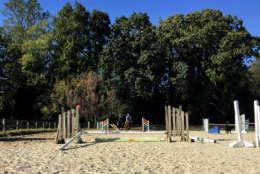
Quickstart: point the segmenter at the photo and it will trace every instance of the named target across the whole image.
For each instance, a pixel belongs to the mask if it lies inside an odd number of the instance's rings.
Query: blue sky
[[[244,21],[244,25],[251,34],[255,36],[260,36],[260,0],[195,0],[133,0],[77,0],[86,7],[87,10],[91,11],[94,9],[100,10],[108,13],[112,22],[113,22],[115,18],[123,15],[128,16],[135,12],[146,12],[150,17],[151,22],[156,25],[158,24],[159,18],[165,19],[166,18],[177,13],[186,14],[195,11],[200,11],[205,8],[217,9],[223,12],[225,14],[223,15],[230,14],[233,16],[237,16]],[[66,2],[70,2],[74,5],[75,0],[38,0],[41,4],[42,8],[49,11],[54,15],[63,7]],[[8,0],[0,0],[0,9],[2,12],[4,5]],[[0,25],[2,22],[4,16],[0,15]]]

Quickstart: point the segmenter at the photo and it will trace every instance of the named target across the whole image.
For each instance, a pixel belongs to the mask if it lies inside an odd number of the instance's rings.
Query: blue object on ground
[[[216,134],[220,133],[219,127],[217,126],[214,127],[207,132],[210,133],[216,133]]]

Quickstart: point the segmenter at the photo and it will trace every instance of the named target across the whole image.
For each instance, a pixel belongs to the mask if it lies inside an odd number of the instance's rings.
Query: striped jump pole
[[[148,133],[150,131],[149,120],[146,120],[146,119],[142,117],[142,131],[145,132],[147,131]]]

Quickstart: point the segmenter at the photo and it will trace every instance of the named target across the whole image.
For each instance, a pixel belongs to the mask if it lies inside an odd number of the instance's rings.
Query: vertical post
[[[171,143],[172,139],[172,131],[171,118],[171,107],[172,106],[168,105],[168,115],[167,113],[168,117],[168,128],[169,140]]]
[[[45,129],[45,122],[43,120],[43,129]]]
[[[35,123],[35,128],[37,129],[38,128],[37,119]]]
[[[258,107],[259,102],[258,104],[258,100],[254,100],[254,110],[255,124],[255,139],[256,147],[259,147],[259,126],[258,122],[259,118]]]
[[[169,141],[169,137],[168,124],[168,113],[167,106],[165,106],[165,121],[166,133],[166,137],[167,141]]]
[[[6,128],[5,130],[5,119],[2,119],[3,130],[1,131],[5,132]]]
[[[62,113],[63,119],[62,120],[63,122],[62,127],[63,131],[63,135],[64,139],[67,137],[67,133],[66,130],[67,132],[66,118],[66,113],[64,113],[66,112]]]
[[[173,106],[172,108],[172,113],[173,119],[172,117],[173,125],[173,131],[177,132],[176,131],[176,110]]]
[[[88,129],[90,129],[90,121],[88,121]]]
[[[203,118],[204,131],[207,132],[208,132],[208,129],[209,121],[206,117],[204,120]]]
[[[27,121],[27,129],[29,129],[29,121]]]
[[[77,132],[76,127],[76,121],[75,123],[76,117],[76,113],[75,109],[73,109],[71,110],[72,120],[72,136],[75,136]]]
[[[142,131],[143,133],[144,131],[144,122],[143,121],[144,121],[142,116]]]
[[[241,117],[241,129],[242,133],[246,133],[246,131],[245,126],[246,128],[245,123],[246,125],[245,120],[245,114],[242,114]]]
[[[58,126],[56,138],[56,144],[61,144],[65,143],[65,141],[63,135],[63,125],[62,127],[63,119],[62,121],[63,116],[60,114],[59,113],[58,120]]]
[[[260,135],[260,106],[259,103],[257,107],[258,109],[257,108],[258,113],[257,111],[258,115],[258,123],[257,121],[258,125],[258,138]]]
[[[148,119],[148,133],[150,130],[150,123]]]
[[[189,114],[186,112],[185,116],[186,114],[186,137],[187,135],[186,141],[189,142],[190,142],[189,135]]]
[[[181,111],[181,139],[184,140],[185,139],[184,136],[184,120],[185,114],[184,116],[184,111]]]
[[[20,129],[19,128],[19,120],[16,120],[16,130]]]
[[[235,116],[237,121],[236,125],[237,124],[238,141],[243,141],[243,139],[241,133],[241,120],[240,116],[239,109],[238,101],[234,101]]]
[[[72,137],[71,132],[72,132],[71,129],[71,112],[70,111],[71,110],[67,111],[67,138],[71,138]]]
[[[80,130],[80,115],[79,111],[80,107],[78,104],[76,107],[76,118],[75,123],[76,121],[76,126],[77,134]],[[82,141],[82,140],[79,136],[76,140],[76,143],[81,143]]]

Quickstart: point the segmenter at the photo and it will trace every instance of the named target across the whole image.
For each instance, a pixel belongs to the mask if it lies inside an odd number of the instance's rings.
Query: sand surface
[[[59,150],[61,146],[54,143],[55,133],[38,134],[13,138],[0,138],[0,173],[80,173],[106,173],[121,174],[125,173],[130,174],[151,174],[156,173],[160,174],[167,173],[192,173],[209,174],[207,173],[229,174],[233,173],[235,174],[244,173],[248,174],[255,173],[260,173],[260,148],[231,148],[227,145],[237,139],[236,134],[228,134],[223,133],[216,135],[209,134],[197,131],[191,131],[189,135],[207,138],[216,139],[218,143],[196,143],[176,142],[172,143],[164,142],[110,142],[94,143],[95,138],[141,138],[146,137],[161,138],[165,138],[165,135],[159,135],[155,134],[151,135],[83,135],[82,139],[86,142],[82,144],[70,144],[67,149],[63,151]],[[254,133],[243,134],[245,140],[254,141]]]

